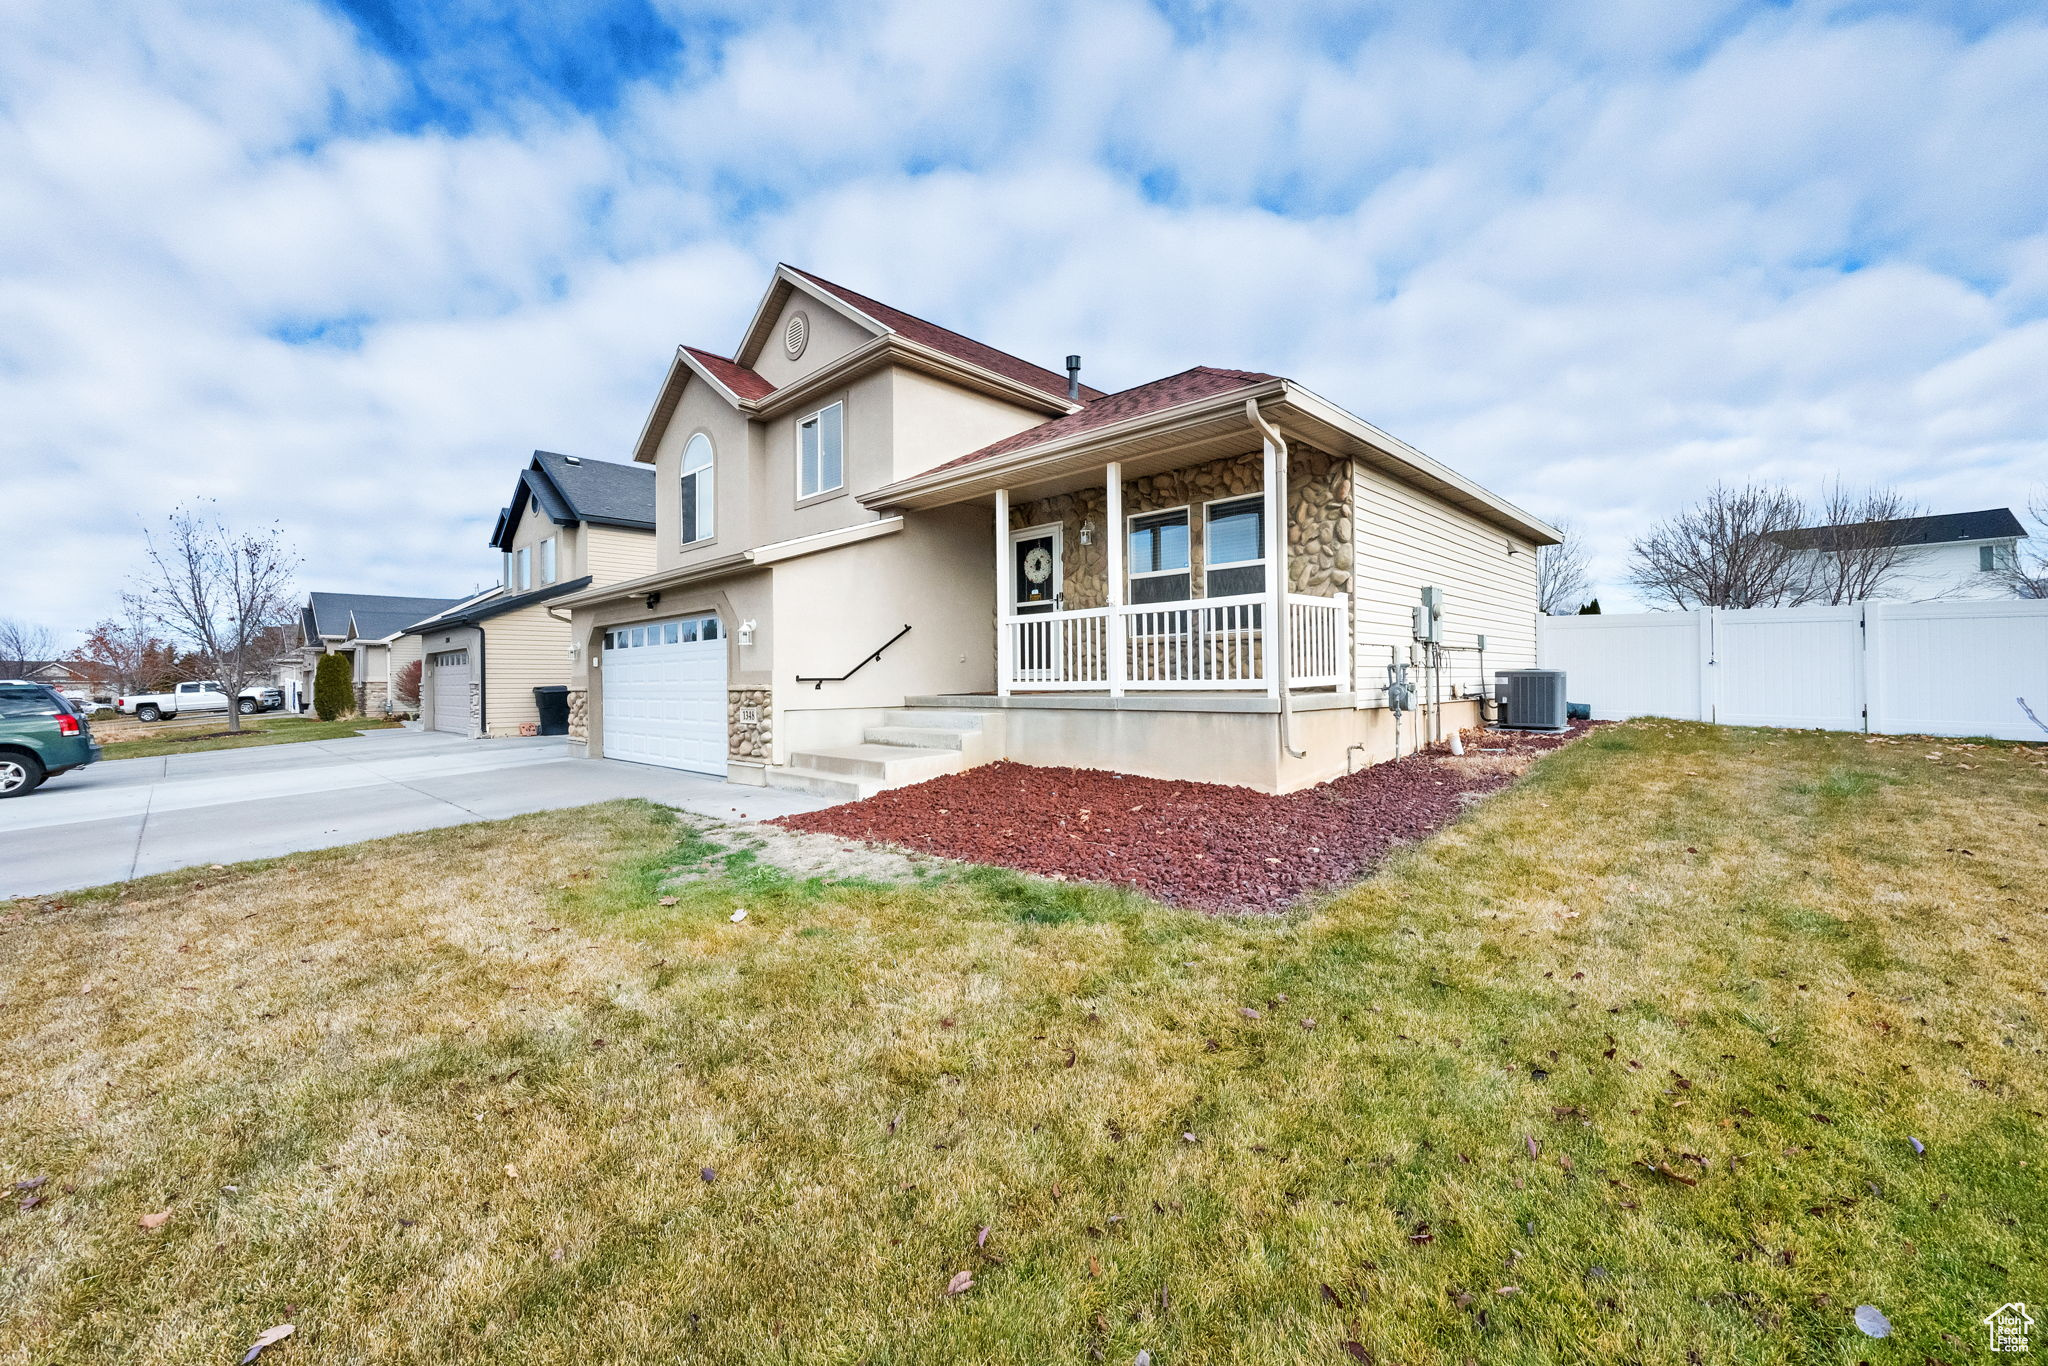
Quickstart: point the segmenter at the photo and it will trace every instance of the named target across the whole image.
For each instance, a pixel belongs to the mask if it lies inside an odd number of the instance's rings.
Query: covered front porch
[[[1216,455],[1214,443],[1152,452],[1133,466],[1119,459],[993,492],[998,697],[1055,695],[1112,700],[1148,696],[1237,698],[1348,691],[1352,686],[1350,494],[1345,463],[1308,450],[1291,457],[1273,428],[1243,424],[1238,454]]]

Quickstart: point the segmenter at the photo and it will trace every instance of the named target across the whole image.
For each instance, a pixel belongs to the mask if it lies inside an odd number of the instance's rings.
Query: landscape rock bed
[[[1476,798],[1510,784],[1531,759],[1582,735],[1589,727],[1579,722],[1567,734],[1467,732],[1468,756],[1460,761],[1440,751],[1407,756],[1298,793],[1277,797],[1241,787],[1137,777],[1101,771],[995,763],[813,813],[780,818],[776,826],[875,842],[1057,878],[1127,885],[1168,904],[1217,911],[1275,911],[1314,891],[1360,879],[1399,845],[1426,837],[1458,816]]]

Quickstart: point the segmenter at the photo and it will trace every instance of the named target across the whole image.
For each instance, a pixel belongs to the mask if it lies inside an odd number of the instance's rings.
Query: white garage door
[[[470,687],[472,675],[468,650],[437,652],[431,658],[432,726],[434,730],[466,735],[471,732]]]
[[[607,631],[603,654],[603,753],[608,758],[655,764],[722,776],[727,772],[727,641],[715,615],[669,620]]]

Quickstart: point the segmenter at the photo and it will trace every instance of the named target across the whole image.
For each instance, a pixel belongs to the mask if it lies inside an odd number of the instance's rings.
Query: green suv
[[[92,737],[89,724],[70,702],[52,689],[38,684],[0,682],[0,799],[27,795],[48,778],[92,763],[100,757],[101,748]]]

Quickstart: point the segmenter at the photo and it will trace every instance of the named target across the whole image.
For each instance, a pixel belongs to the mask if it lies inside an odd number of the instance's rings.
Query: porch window
[[[1191,596],[1188,508],[1181,508],[1137,515],[1129,518],[1129,555],[1130,601],[1135,604],[1186,600]]]
[[[684,449],[681,465],[681,498],[680,542],[685,545],[710,539],[714,533],[714,454],[710,439],[701,432],[692,436]]]
[[[843,437],[844,415],[843,404],[835,403],[804,419],[799,425],[799,464],[798,499],[806,499],[840,488],[843,484]]]
[[[556,538],[551,536],[539,542],[540,582],[545,585],[555,583],[557,574],[556,557]]]
[[[1256,496],[1206,504],[1205,511],[1204,563],[1206,596],[1217,597],[1258,593],[1265,591],[1265,554],[1264,497]]]

